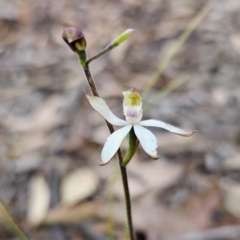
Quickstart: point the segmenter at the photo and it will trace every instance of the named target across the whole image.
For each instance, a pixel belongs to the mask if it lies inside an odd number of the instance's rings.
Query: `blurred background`
[[[99,167],[101,150],[109,132],[101,116],[90,107],[83,95],[83,91],[89,91],[84,74],[75,55],[61,38],[63,27],[71,26],[83,29],[87,42],[88,57],[93,56],[127,28],[134,28],[135,32],[128,41],[92,63],[90,67],[100,93],[115,114],[122,118],[122,92],[132,87],[144,95],[144,108],[143,119],[154,118],[170,123],[186,130],[199,129],[198,133],[187,139],[159,129],[151,129],[158,138],[159,160],[152,161],[140,147],[128,166],[129,180],[133,209],[133,223],[139,240],[200,240],[240,239],[240,123],[240,0],[222,0],[208,1],[213,6],[207,10],[207,0],[152,0],[88,1],[66,0],[51,1],[15,0],[1,0],[0,5],[0,193],[0,239],[70,240],[82,240],[127,239],[124,230],[125,212],[122,187],[116,158],[104,167]],[[191,35],[183,41],[178,41],[186,29],[191,30]],[[180,51],[173,51],[172,47],[177,41]],[[171,52],[177,53],[168,61]],[[154,78],[157,82],[149,87]],[[195,22],[187,28],[189,22]]]

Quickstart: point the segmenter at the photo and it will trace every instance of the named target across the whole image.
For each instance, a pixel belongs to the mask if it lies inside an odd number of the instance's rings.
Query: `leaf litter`
[[[0,15],[1,36],[0,45],[0,101],[1,105],[0,142],[0,196],[3,204],[22,229],[35,239],[54,239],[54,233],[49,230],[49,236],[44,235],[44,228],[29,227],[30,222],[36,225],[62,223],[66,224],[64,231],[77,238],[82,237],[73,224],[85,224],[99,236],[108,235],[109,227],[99,228],[107,225],[109,217],[109,191],[113,193],[114,209],[114,233],[119,239],[123,239],[122,229],[124,224],[121,185],[116,176],[114,159],[109,166],[99,167],[101,148],[108,134],[103,119],[93,112],[82,96],[83,89],[88,90],[84,76],[79,67],[76,58],[60,39],[61,30],[67,25],[82,27],[88,40],[88,55],[92,56],[125,28],[135,27],[135,34],[124,46],[97,60],[91,67],[100,92],[117,116],[122,117],[121,103],[121,92],[133,86],[142,93],[146,85],[163,56],[206,1],[157,1],[146,2],[128,1],[112,2],[102,1],[84,2],[80,5],[73,1],[59,0],[57,7],[46,0],[40,2],[15,3],[7,1],[1,2]],[[239,208],[237,203],[239,198],[239,154],[240,134],[239,121],[240,117],[239,60],[239,0],[223,1],[212,1],[214,5],[202,22],[168,65],[156,86],[150,92],[151,96],[157,94],[173,79],[180,78],[187,81],[159,101],[153,103],[144,116],[159,119],[186,129],[198,129],[199,133],[193,138],[185,139],[160,131],[156,132],[159,144],[160,159],[155,162],[149,159],[140,148],[129,166],[130,187],[132,192],[133,210],[133,219],[136,230],[150,240],[177,237],[190,231],[200,236],[207,229],[215,229],[221,232],[220,226],[239,224]],[[55,167],[59,177],[54,185],[51,176]],[[0,233],[0,237],[5,239],[9,230]],[[114,179],[113,190],[109,187]]]

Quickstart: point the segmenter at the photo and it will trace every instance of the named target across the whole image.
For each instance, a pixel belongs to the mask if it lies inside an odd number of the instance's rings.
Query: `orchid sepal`
[[[150,119],[151,120],[147,120],[141,121],[140,120],[139,125],[144,126],[153,127],[157,127],[162,128],[168,131],[181,136],[185,137],[189,137],[193,135],[198,130],[193,130],[189,132],[187,132],[181,129],[164,122],[158,120]]]
[[[107,139],[105,143],[102,151],[101,154],[102,163],[99,165],[104,165],[110,162],[113,156],[115,155],[119,148],[122,142],[122,141],[130,131],[132,127],[131,125],[127,125],[123,127],[112,133]]]
[[[125,126],[129,123],[128,122],[119,118],[111,111],[106,103],[103,99],[99,97],[87,95],[85,92],[85,96],[91,106],[99,113],[110,123],[116,126]]]

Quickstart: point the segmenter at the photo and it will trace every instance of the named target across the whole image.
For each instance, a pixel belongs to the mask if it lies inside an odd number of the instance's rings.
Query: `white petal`
[[[119,148],[125,136],[128,134],[132,127],[132,125],[127,125],[111,134],[107,139],[104,146],[101,154],[101,158],[104,165],[108,163],[115,154]]]
[[[146,126],[155,127],[159,127],[167,130],[173,133],[183,136],[188,137],[194,134],[197,130],[192,130],[194,131],[187,132],[183,130],[166,123],[161,121],[150,119],[151,120],[147,120],[139,122],[139,125]]]
[[[155,136],[152,132],[145,128],[137,124],[135,126],[134,124],[134,129],[135,133],[141,144],[143,148],[148,155],[154,159],[157,159],[158,157],[156,147],[157,149],[157,140]]]
[[[109,108],[106,103],[103,99],[98,97],[92,96],[85,94],[86,97],[92,107],[98,112],[110,123],[116,126],[124,126],[128,124],[128,122],[119,118],[113,114],[111,110]]]

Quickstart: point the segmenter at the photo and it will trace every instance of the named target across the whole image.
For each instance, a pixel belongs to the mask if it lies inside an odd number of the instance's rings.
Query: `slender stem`
[[[93,95],[99,97],[99,94],[97,88],[90,72],[88,64],[86,64],[83,69],[84,69],[84,72],[86,76],[87,80],[89,84],[89,86],[91,90]]]
[[[128,224],[129,236],[130,240],[134,240],[134,233],[132,221],[131,204],[130,194],[128,184],[128,180],[127,171],[126,167],[122,166],[122,163],[123,159],[121,150],[119,149],[117,153],[117,154],[119,161],[119,165],[121,173],[123,186],[124,190],[126,206],[127,220]]]
[[[120,147],[117,152],[122,180],[124,190],[126,205],[127,220],[128,224],[129,236],[130,240],[134,240],[134,233],[132,221],[131,206],[131,202],[129,189],[128,182],[127,171],[126,167],[122,166],[123,158],[121,150],[120,151]],[[88,64],[90,62],[88,61],[83,68],[87,79],[91,90],[94,96],[98,96],[99,98],[99,94],[94,81],[90,72]],[[107,125],[111,134],[112,132],[113,134],[114,130],[113,125],[106,121]]]
[[[91,58],[87,61],[87,65],[88,64],[92,61],[100,57],[108,52],[112,49],[116,47],[128,39],[134,30],[132,29],[128,29],[125,31],[116,38],[108,45],[99,53],[95,56]]]
[[[88,64],[94,60],[100,57],[108,52],[112,49],[118,45],[113,45],[111,44],[109,45],[102,50],[100,51],[102,52],[100,52],[96,55],[88,60],[87,63]]]

